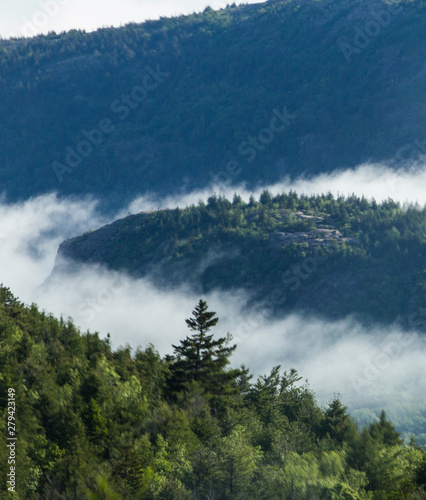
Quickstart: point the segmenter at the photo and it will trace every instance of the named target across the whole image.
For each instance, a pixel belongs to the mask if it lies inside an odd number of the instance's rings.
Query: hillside
[[[244,289],[249,293],[251,310],[255,306],[277,315],[298,311],[335,319],[353,315],[363,322],[398,323],[404,328],[426,331],[425,311],[426,303],[426,242],[425,238],[426,210],[418,207],[403,207],[391,200],[380,204],[355,197],[336,199],[331,195],[308,197],[291,193],[273,196],[265,190],[258,201],[253,198],[246,204],[236,194],[232,202],[222,197],[210,197],[208,202],[184,209],[168,210],[133,215],[96,230],[61,243],[52,279],[61,279],[61,273],[77,271],[82,263],[102,264],[110,269],[125,271],[135,277],[149,276],[159,287],[176,287],[187,284],[200,294],[217,289]]]
[[[149,191],[161,193],[204,186],[214,181],[255,184],[273,182],[285,175],[296,176],[352,167],[364,161],[391,160],[396,168],[425,154],[426,123],[424,116],[426,35],[424,3],[419,0],[407,2],[361,1],[270,0],[266,3],[227,8],[217,12],[207,8],[203,13],[88,33],[76,31],[33,38],[0,40],[0,189],[14,200],[53,190],[65,194],[93,194],[102,199],[107,207],[121,205],[137,194]]]
[[[200,300],[187,322],[193,333],[174,347],[173,355],[162,358],[152,345],[132,353],[129,347],[112,350],[109,339],[102,339],[95,333],[81,334],[70,320],[66,322],[38,310],[37,306],[25,307],[7,289],[0,286],[0,431],[9,444],[0,448],[0,469],[4,475],[0,485],[1,498],[100,500],[184,500],[204,498],[273,500],[301,498],[344,498],[348,500],[362,500],[392,498],[425,498],[426,460],[424,452],[412,444],[406,447],[384,413],[364,429],[359,429],[337,397],[325,408],[319,408],[308,385],[302,385],[295,369],[283,373],[278,366],[252,384],[247,368],[229,369],[229,358],[235,348],[226,338],[207,333],[211,327],[218,331],[216,315]],[[193,358],[198,345],[201,356]]]

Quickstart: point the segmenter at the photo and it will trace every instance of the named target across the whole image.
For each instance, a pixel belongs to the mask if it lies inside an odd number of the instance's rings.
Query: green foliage
[[[239,370],[224,370],[229,363],[229,358],[237,345],[229,346],[232,338],[229,334],[225,337],[213,340],[213,335],[207,335],[208,331],[218,323],[219,319],[215,317],[216,313],[209,311],[206,301],[200,300],[193,312],[194,317],[186,320],[188,327],[196,333],[182,341],[179,346],[174,346],[174,357],[170,358],[171,364],[171,370],[170,383],[172,390],[181,390],[190,383],[197,382],[210,394],[218,396],[229,394],[238,390],[235,381],[240,374]]]
[[[380,441],[384,444],[390,446],[401,445],[403,441],[402,440],[392,424],[386,419],[386,415],[385,411],[381,411],[379,422],[374,422],[370,424],[369,429],[370,434],[374,437],[376,441]]]
[[[347,413],[347,408],[342,405],[339,399],[334,399],[326,410],[324,415],[324,419],[321,424],[321,432],[322,436],[330,439],[337,444],[342,444],[346,442],[350,442],[356,433],[356,429],[354,424]]]
[[[354,196],[334,198],[331,194],[308,197],[291,192],[274,196],[266,192],[260,196],[263,202],[253,199],[247,204],[236,196],[232,202],[223,197],[211,196],[208,203],[177,210],[165,210],[131,216],[93,232],[64,242],[60,248],[60,253],[79,262],[93,262],[93,255],[97,255],[97,261],[110,268],[123,270],[137,276],[148,276],[161,286],[187,284],[198,290],[228,289],[243,288],[250,292],[254,304],[264,304],[271,315],[298,310],[320,314],[334,319],[354,315],[363,322],[399,323],[404,328],[426,331],[426,209],[416,206],[402,206],[389,199],[381,204]]]
[[[16,464],[19,478],[16,497],[32,499],[56,498],[99,500],[148,500],[218,498],[226,500],[310,498],[360,500],[399,498],[424,498],[426,454],[414,446],[405,446],[383,412],[378,422],[359,430],[337,398],[325,409],[318,407],[312,393],[294,369],[281,373],[278,366],[251,385],[248,369],[242,366],[232,392],[227,391],[219,407],[210,403],[219,393],[203,380],[194,381],[192,371],[186,372],[187,380],[171,399],[170,382],[177,359],[161,358],[152,345],[131,355],[129,347],[111,351],[109,339],[103,340],[96,334],[81,334],[70,321],[57,320],[32,306],[26,307],[14,298],[8,289],[0,287],[0,351],[7,359],[1,366],[0,434],[6,436],[7,387],[16,389],[18,443]],[[200,300],[187,324],[206,340],[208,328],[216,325],[218,317]],[[230,372],[222,361],[213,371],[209,363],[204,375]],[[0,470],[7,470],[8,450],[0,447]],[[8,498],[4,480],[0,486],[0,498]]]

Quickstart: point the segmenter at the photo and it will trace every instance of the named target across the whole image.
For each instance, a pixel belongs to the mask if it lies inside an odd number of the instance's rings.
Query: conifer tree
[[[173,345],[174,353],[172,360],[172,384],[175,390],[182,390],[194,381],[199,383],[209,393],[217,395],[232,392],[237,388],[235,381],[240,374],[240,370],[226,370],[231,353],[236,349],[236,345],[230,345],[232,337],[229,333],[224,337],[214,339],[212,334],[207,333],[218,323],[219,319],[214,311],[208,311],[208,306],[206,302],[200,299],[193,312],[193,317],[185,320],[189,329],[195,333],[180,342],[179,346]]]
[[[388,446],[403,445],[403,440],[391,422],[387,420],[385,411],[382,409],[378,422],[374,422],[370,424],[369,430],[370,434],[376,441],[380,441]]]
[[[325,411],[324,415],[324,419],[320,427],[320,435],[323,437],[327,437],[333,440],[337,443],[349,442],[353,438],[356,433],[356,427],[350,416],[347,412],[347,408],[341,403],[340,399],[336,396]]]

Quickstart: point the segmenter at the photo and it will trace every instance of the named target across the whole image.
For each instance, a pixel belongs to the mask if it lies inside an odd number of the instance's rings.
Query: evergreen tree
[[[388,446],[401,445],[403,444],[403,440],[391,422],[387,420],[385,411],[383,410],[380,415],[378,422],[374,422],[370,424],[369,431],[372,437],[377,441],[379,441]]]
[[[320,436],[331,439],[332,440],[339,444],[350,441],[356,432],[356,427],[354,423],[347,412],[347,408],[343,405],[338,397],[335,397],[326,410],[325,409],[324,418],[320,430]]]
[[[178,391],[188,387],[191,382],[197,382],[209,393],[217,395],[235,392],[237,390],[236,379],[240,374],[240,370],[226,370],[231,353],[236,349],[236,345],[230,345],[233,337],[228,333],[226,337],[214,339],[212,334],[207,334],[220,320],[216,317],[216,313],[208,310],[208,304],[201,299],[193,311],[193,317],[186,319],[187,326],[196,333],[180,342],[178,346],[173,345],[174,351],[171,369],[172,373],[171,382],[172,388]]]
[[[39,311],[37,306],[25,307],[0,285],[0,431],[3,436],[12,431],[9,417],[14,407],[9,400],[15,401],[19,444],[16,454],[16,469],[21,480],[16,482],[16,494],[9,493],[7,480],[0,483],[0,498],[129,500],[242,499],[246,500],[317,499],[425,499],[426,457],[421,448],[400,445],[400,437],[383,412],[378,420],[360,432],[337,397],[323,412],[316,403],[310,390],[297,384],[300,379],[295,369],[281,375],[278,367],[252,385],[248,369],[228,370],[228,359],[235,347],[229,345],[229,337],[216,341],[208,331],[218,324],[215,313],[208,311],[206,302],[200,301],[187,323],[193,335],[175,347],[175,357],[166,363],[151,345],[132,356],[128,347],[112,351],[109,341],[89,332],[82,334],[73,324]],[[177,394],[174,402],[167,401],[169,369],[185,390]],[[4,445],[0,450],[0,471],[10,471],[10,449]]]

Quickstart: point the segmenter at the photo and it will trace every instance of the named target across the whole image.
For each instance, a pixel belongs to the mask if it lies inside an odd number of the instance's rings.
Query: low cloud
[[[426,166],[418,166],[394,170],[384,165],[376,164],[363,164],[358,168],[318,175],[312,178],[300,178],[293,180],[286,178],[275,184],[267,186],[262,186],[254,190],[248,190],[244,183],[238,186],[220,185],[214,185],[202,190],[188,193],[175,194],[160,198],[155,195],[145,195],[136,199],[129,207],[129,211],[133,212],[163,208],[184,207],[193,204],[197,204],[199,200],[205,200],[213,194],[226,196],[231,200],[235,191],[247,202],[251,194],[258,197],[263,190],[268,189],[273,195],[292,190],[300,194],[317,195],[331,193],[335,196],[349,196],[353,194],[380,202],[384,201],[390,198],[403,204],[418,204],[423,207],[426,203],[426,192],[424,188],[426,184]]]
[[[51,271],[59,244],[66,238],[77,235],[105,224],[107,219],[99,215],[96,209],[98,203],[89,199],[59,199],[55,194],[50,194],[31,199],[22,203],[10,204],[0,203],[0,282],[12,288],[14,293],[29,303],[32,299],[34,289],[42,283]]]
[[[389,328],[376,327],[368,329],[351,319],[330,322],[296,314],[280,320],[246,309],[248,296],[243,289],[225,293],[213,292],[203,297],[220,318],[216,332],[220,335],[232,334],[238,347],[232,358],[233,366],[247,365],[255,376],[268,373],[273,366],[279,365],[287,372],[292,366],[307,380],[322,405],[327,405],[336,393],[340,393],[344,403],[352,409],[368,407],[375,409],[386,408],[389,412],[419,404],[424,412],[425,405],[426,381],[418,375],[423,372],[426,358],[426,347],[421,336],[415,333],[400,332],[397,327]],[[58,315],[66,311],[81,328],[100,332],[103,337],[109,331],[114,346],[129,344],[134,348],[152,343],[162,355],[172,352],[172,346],[189,334],[185,322],[200,297],[185,287],[171,291],[160,290],[146,279],[134,280],[127,276],[95,266],[85,266],[74,276],[60,277],[37,290],[35,302]]]
[[[230,196],[236,191],[247,199],[252,194],[248,190],[217,186],[208,190],[158,199],[153,195],[140,198],[108,220],[99,214],[95,200],[61,199],[54,195],[41,196],[19,204],[0,203],[0,281],[11,288],[13,293],[26,303],[37,302],[42,309],[66,317],[71,316],[82,330],[99,331],[103,338],[109,331],[114,346],[129,344],[134,348],[152,343],[163,354],[172,352],[171,345],[177,343],[189,333],[184,320],[190,316],[194,306],[200,297],[185,287],[172,290],[157,289],[148,279],[133,279],[126,275],[106,270],[99,266],[82,266],[77,274],[46,280],[52,270],[58,246],[65,239],[99,227],[115,218],[143,210],[190,205],[215,193]],[[425,380],[418,375],[424,372],[426,349],[423,338],[414,332],[408,335],[395,328],[365,328],[350,318],[343,321],[329,322],[313,317],[293,315],[281,320],[273,319],[263,312],[245,309],[248,297],[245,291],[213,292],[204,297],[220,318],[218,334],[233,333],[238,348],[233,357],[233,365],[245,363],[255,375],[264,374],[279,363],[285,371],[294,366],[303,377],[308,379],[320,402],[327,403],[335,393],[341,393],[344,402],[352,408],[369,407],[375,408],[417,404],[425,408]],[[311,180],[284,181],[268,188],[275,193],[291,189],[308,194],[330,192],[346,195],[353,192],[379,201],[391,197],[402,202],[426,204],[426,196],[423,187],[426,176],[426,169],[408,170],[396,173],[382,166],[365,165],[354,170],[319,176]]]

